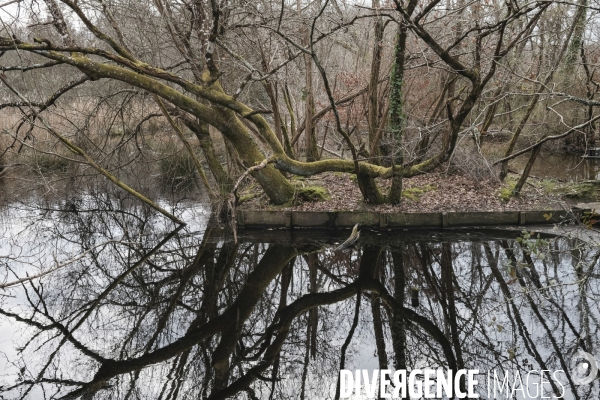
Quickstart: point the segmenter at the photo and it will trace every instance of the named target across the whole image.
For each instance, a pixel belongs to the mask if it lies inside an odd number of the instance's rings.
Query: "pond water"
[[[538,158],[532,169],[531,175],[546,179],[557,179],[565,181],[600,180],[600,159],[588,158],[584,158],[578,155],[570,154],[559,155],[551,154],[541,155]],[[527,161],[528,156],[522,156],[514,161],[514,170],[522,171]]]
[[[581,358],[582,350],[600,359],[600,277],[598,271],[600,246],[563,235],[521,233],[517,230],[484,230],[375,232],[363,229],[356,247],[338,249],[350,231],[239,231],[237,244],[229,228],[216,223],[202,205],[179,203],[177,210],[191,224],[179,230],[147,208],[109,196],[79,197],[75,207],[62,201],[29,201],[27,205],[9,204],[0,215],[0,264],[3,286],[0,297],[0,398],[160,399],[335,399],[340,369],[356,370],[477,369],[474,391],[484,398],[536,398],[598,399],[600,382],[582,383],[594,366]],[[378,398],[362,389],[353,399]],[[473,382],[463,378],[457,382],[461,390]],[[511,383],[500,390],[502,380]]]

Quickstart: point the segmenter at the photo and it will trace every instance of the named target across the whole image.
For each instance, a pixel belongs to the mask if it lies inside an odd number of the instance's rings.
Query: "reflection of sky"
[[[34,271],[52,259],[53,251],[59,261],[69,259],[80,252],[64,238],[58,239],[52,235],[52,227],[69,231],[68,220],[60,220],[56,224],[32,209],[14,208],[0,215],[0,257],[17,256],[22,260],[33,261],[34,265],[20,264],[19,274]],[[320,308],[320,336],[319,351],[334,356],[325,362],[317,358],[310,362],[308,381],[308,399],[320,399],[326,397],[324,388],[329,387],[330,394],[334,392],[339,358],[335,352],[343,343],[352,322],[355,300],[351,299],[337,304]],[[508,360],[508,351],[515,343],[503,296],[494,283],[482,301],[480,312],[476,320],[478,329],[484,329],[489,341],[504,358],[503,367],[510,370],[526,357],[535,369],[540,369],[526,352],[520,338],[517,342],[516,359]],[[552,297],[565,305],[573,323],[579,327],[579,294],[575,286],[568,285],[574,281],[571,253],[556,254],[559,259],[554,271],[549,255],[545,260],[535,259],[539,271],[547,271],[547,278],[540,272],[543,285],[553,284]],[[366,369],[370,371],[378,368],[369,301],[366,296],[362,299],[359,324],[348,351],[346,370]],[[478,261],[473,255],[472,249],[481,245],[461,242],[453,244],[456,279],[461,289],[467,291],[474,282],[474,262],[480,262],[485,275],[490,273],[485,256],[480,256]],[[518,284],[511,284],[510,288],[526,326],[543,359],[553,360],[554,352],[545,331],[531,311]],[[18,359],[14,347],[28,337],[26,330],[9,319],[0,318],[0,348],[7,355],[0,358],[0,368],[4,375],[2,380],[9,381],[7,375],[13,375],[18,371],[6,363]],[[127,321],[118,321],[106,310],[97,318],[115,328],[97,333],[97,348],[110,347],[126,333]],[[436,369],[441,367],[424,346],[421,338],[411,337],[408,342],[412,365],[422,368],[430,367]],[[185,220],[191,222],[189,231],[201,235],[205,227],[207,211],[193,204],[179,204]],[[304,260],[299,257],[294,270],[294,286],[290,292],[288,304],[306,293],[308,284],[308,269]],[[281,384],[294,398],[300,383],[301,366],[291,363],[285,366],[285,380]],[[142,381],[149,392],[158,386],[166,374],[165,364],[148,368],[143,374]],[[437,303],[429,304],[425,294],[421,292],[421,306],[416,311],[443,327],[443,316]],[[562,316],[552,317],[550,306],[543,296],[533,293],[552,332],[556,333],[565,328],[560,323]],[[465,356],[467,368],[479,368],[485,375],[493,358],[488,354],[474,354],[472,349]],[[591,280],[588,291],[593,322],[600,320],[599,312],[595,303],[599,297],[597,280]],[[25,307],[26,302],[22,290],[12,289],[7,293],[17,297],[4,298],[4,304],[14,308]],[[472,316],[461,300],[467,294],[458,292],[457,311],[460,318],[469,320]],[[393,353],[389,329],[385,329],[388,360],[393,365]],[[508,278],[506,257],[500,252],[499,267],[504,276]],[[567,332],[554,337],[559,343],[569,345],[571,334]],[[320,275],[323,290],[333,290],[337,285]],[[167,227],[160,219],[152,223],[157,235]],[[485,382],[486,378],[483,374],[478,387],[483,398],[487,397]],[[252,321],[258,330],[265,328],[259,316],[253,316]],[[417,279],[416,269],[408,262],[409,279]],[[87,380],[90,366],[81,366],[81,379]],[[324,262],[334,255],[332,251],[326,250],[320,254]],[[292,359],[303,356],[290,353],[293,349],[284,347],[283,351]],[[353,250],[351,259],[356,264],[359,260],[359,251]],[[436,263],[431,267],[437,276],[441,275],[440,265]],[[71,360],[67,354],[60,360],[78,365],[76,359]],[[591,252],[587,250],[582,259],[584,263],[590,260]],[[483,339],[481,331],[476,331],[469,337]],[[273,282],[267,292],[277,292],[277,283]],[[82,336],[94,331],[92,326],[88,326]],[[564,251],[568,244],[563,239],[559,244]],[[118,251],[118,247],[106,252],[107,261],[111,256],[110,251]],[[98,277],[100,288],[107,284]],[[558,365],[554,360],[551,364],[553,370]],[[466,342],[465,347],[473,346],[473,342]],[[114,231],[116,238],[123,232]],[[533,393],[535,386],[531,384],[529,388]],[[481,288],[475,284],[475,293]],[[569,348],[560,348],[567,354]],[[193,242],[198,243],[200,239],[195,237]],[[51,216],[58,219],[57,212]],[[246,269],[241,276],[250,272]],[[242,265],[243,270],[250,266]]]
[[[511,321],[506,313],[506,302],[501,291],[488,292],[485,302],[489,306],[477,316],[483,325],[488,324],[487,335],[505,357],[504,365],[491,367],[485,361],[485,355],[480,361],[465,359],[466,369],[480,369],[477,388],[481,398],[488,398],[488,385],[487,374],[490,370],[491,382],[489,398],[493,398],[494,370],[501,381],[508,374],[512,398],[521,400],[541,398],[539,393],[540,375],[533,372],[527,380],[527,372],[534,369],[538,371],[542,369],[527,352],[522,341],[518,340],[514,359],[510,361],[508,353],[516,345],[512,337]],[[574,399],[566,375],[558,370],[564,369],[557,361],[555,352],[549,341],[547,332],[529,306],[524,294],[516,282],[509,286],[526,328],[542,359],[547,361],[551,376],[557,378],[559,392],[564,385],[565,399]],[[548,282],[544,280],[543,270],[548,270],[548,260],[533,256],[543,285],[557,285],[553,294],[560,304],[566,306],[567,314],[575,326],[579,328],[580,303],[578,287],[571,284],[576,281],[570,252],[564,252],[559,255],[560,260],[555,275],[550,269]],[[358,329],[354,339],[360,343],[352,346],[354,357],[345,369],[365,369],[372,371],[379,368],[374,341],[356,339],[360,332],[367,337],[372,336],[369,318],[365,317],[361,320],[362,329]],[[551,332],[559,344],[559,349],[563,354],[567,367],[570,368],[570,349],[575,347],[574,338],[570,339],[572,343],[568,348],[562,347],[561,342],[564,336],[573,336],[570,332],[557,333],[564,328],[564,320],[561,315],[551,315],[543,309],[544,305],[550,306],[545,299],[534,292],[532,296],[538,304]],[[453,244],[453,250],[459,252],[453,261],[454,270],[460,287],[467,288],[471,287],[473,259],[469,251],[470,243]],[[588,288],[588,302],[590,306],[590,319],[596,322],[591,322],[592,338],[595,342],[594,350],[599,348],[600,338],[594,324],[600,319],[600,311],[597,306],[600,293],[597,279]],[[436,361],[422,353],[420,358],[413,360],[415,368],[440,368]],[[520,379],[516,380],[513,362],[522,362],[525,358],[533,365],[529,369],[523,368],[519,374]],[[471,317],[471,311],[464,308],[462,303],[457,301],[458,315],[467,320]],[[594,252],[583,249],[581,264],[586,265],[590,262]],[[509,277],[505,266],[509,263],[501,252],[499,267],[504,276]],[[386,331],[388,335],[386,341],[390,364],[393,360],[390,332]],[[420,342],[408,343],[409,352],[419,355]],[[545,396],[553,397],[550,384],[545,384]],[[363,389],[363,396],[353,395],[351,399],[360,400],[367,399]],[[437,276],[441,276],[440,265],[434,265]],[[505,398],[498,387],[496,398]],[[428,314],[421,306],[416,312]],[[598,379],[593,389],[598,393]],[[567,244],[563,241],[560,248],[565,249]],[[596,358],[600,360],[600,353],[596,350]],[[463,293],[457,293],[457,297],[462,297]],[[480,334],[473,337],[482,339]],[[423,306],[423,293],[420,298]],[[364,313],[367,306],[361,309]],[[471,343],[464,343],[465,347]],[[597,398],[592,394],[590,398]]]
[[[22,257],[33,261],[39,258],[39,250],[42,245],[35,234],[31,234],[27,228],[32,224],[28,217],[32,217],[36,215],[29,215],[26,211],[7,208],[0,215],[0,266],[4,267],[4,261],[8,258]],[[0,315],[0,373],[3,379],[9,382],[14,382],[18,375],[21,365],[14,365],[18,358],[18,354],[15,345],[21,338],[25,328],[16,324],[13,320]],[[26,304],[27,300],[23,291],[16,289],[0,290],[0,302],[5,305],[9,305],[18,309],[21,304]],[[11,268],[18,267],[13,271],[21,277],[26,273],[33,274],[40,271],[30,265],[18,263],[11,263]],[[13,281],[19,278],[2,268],[0,274],[3,283]],[[33,254],[38,255],[33,257],[24,257]]]
[[[73,227],[65,216],[69,213],[59,212],[50,212],[38,209],[35,204],[31,206],[13,203],[3,207],[0,211],[0,282],[5,283],[16,281],[21,278],[37,274],[64,262],[78,260],[71,265],[78,265],[87,261],[85,256],[80,259],[80,255],[89,255],[69,241],[77,236],[76,232],[71,232]],[[28,327],[4,316],[0,316],[0,382],[15,382],[18,378],[20,369],[23,365],[21,355],[16,350],[32,332]],[[210,212],[202,203],[180,202],[177,206],[177,215],[188,223],[186,228],[187,234],[202,238]],[[24,291],[17,285],[0,291],[0,303],[6,309],[18,313],[23,310],[28,310],[28,301]],[[159,216],[153,223],[153,234],[164,232],[168,233],[172,224]],[[43,392],[37,387],[28,395],[30,399],[44,399]],[[118,226],[112,226],[111,233],[116,240],[124,234]],[[109,243],[106,237],[98,235],[98,244]],[[92,199],[85,195],[80,197],[83,204]],[[36,283],[45,282],[51,275],[35,280]],[[95,248],[101,256],[105,246],[99,246]],[[166,208],[171,208],[168,203],[159,201],[160,205]],[[51,206],[61,210],[61,201]],[[58,231],[65,234],[62,238],[57,235]],[[11,271],[7,270],[6,265],[10,265]],[[110,315],[105,315],[105,319],[110,319]],[[88,375],[82,380],[90,380]]]

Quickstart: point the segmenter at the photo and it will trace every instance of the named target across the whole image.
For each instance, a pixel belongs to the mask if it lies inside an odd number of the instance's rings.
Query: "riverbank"
[[[496,180],[483,180],[477,181],[466,176],[457,174],[450,175],[439,172],[420,176],[405,180],[402,203],[398,205],[373,205],[365,204],[353,176],[340,174],[325,174],[321,176],[302,179],[293,179],[300,194],[294,203],[281,206],[275,206],[269,203],[265,196],[256,193],[256,186],[251,184],[240,193],[241,203],[239,208],[247,210],[289,211],[362,211],[406,213],[478,211],[482,212],[525,211],[558,209],[565,210],[580,202],[593,202],[598,200],[597,187],[594,183],[569,183],[531,178],[520,195],[516,198],[510,194],[518,175],[510,174],[504,183]],[[379,185],[384,188],[387,182],[383,181]]]
[[[238,207],[237,222],[241,228],[263,227],[300,228],[346,228],[358,223],[362,226],[384,229],[411,228],[444,228],[466,226],[524,225],[578,222],[594,208],[591,204],[598,199],[596,183],[568,183],[532,178],[519,197],[512,196],[511,190],[517,176],[512,174],[503,182],[488,180],[476,181],[460,174],[449,175],[437,172],[406,180],[402,203],[398,205],[368,205],[363,202],[359,189],[350,175],[328,174],[319,177],[295,180],[299,195],[295,203],[282,206],[270,205],[264,196],[253,194],[255,186],[249,185],[240,197],[248,199]]]

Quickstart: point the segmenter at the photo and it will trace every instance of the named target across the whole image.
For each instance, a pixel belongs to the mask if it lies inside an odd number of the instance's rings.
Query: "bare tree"
[[[497,71],[499,63],[530,37],[541,17],[555,6],[550,2],[510,6],[503,10],[476,4],[451,4],[445,9],[438,0],[425,5],[375,2],[368,8],[333,1],[279,2],[194,1],[184,5],[167,1],[126,5],[105,3],[93,4],[48,0],[42,9],[23,1],[18,8],[33,22],[25,25],[22,17],[4,22],[1,47],[9,64],[3,67],[6,83],[15,89],[3,106],[23,110],[25,123],[9,132],[14,139],[22,142],[34,132],[50,129],[46,125],[27,130],[37,119],[36,114],[51,114],[53,110],[37,101],[33,79],[40,74],[79,74],[80,78],[60,89],[48,85],[47,96],[66,105],[69,95],[96,91],[105,81],[118,82],[136,93],[135,103],[145,106],[147,115],[162,113],[191,158],[200,181],[212,197],[224,196],[231,188],[236,164],[247,170],[267,159],[267,167],[251,172],[272,202],[279,204],[292,200],[295,189],[280,171],[305,176],[329,172],[355,173],[363,196],[369,203],[400,202],[403,179],[432,171],[450,158],[465,127]],[[405,89],[421,82],[417,72],[431,68],[452,73],[434,97]],[[413,127],[440,119],[441,134],[427,134],[414,142]],[[230,169],[226,172],[216,154],[215,131],[222,135]],[[96,145],[103,135],[94,137],[81,122],[72,119],[70,129]],[[434,111],[427,116],[412,115],[413,104],[430,100]],[[306,136],[306,162],[292,148],[302,134]],[[382,194],[374,178],[393,179],[390,194]],[[188,142],[175,119],[181,122],[196,135],[198,141]],[[374,47],[357,36],[364,29],[374,30]],[[445,25],[457,14],[462,18],[448,36]],[[363,68],[364,48],[373,47],[370,66]],[[196,142],[206,162],[196,160]],[[15,83],[22,78],[29,84],[23,90]],[[326,151],[327,158],[319,160],[318,147]],[[377,165],[381,150],[387,158]],[[395,46],[384,45],[397,36]],[[153,94],[154,106],[144,95]],[[368,116],[366,125],[360,121],[363,114]],[[330,149],[332,143],[337,143],[338,151]],[[395,26],[386,34],[385,26]],[[390,80],[382,72],[390,70]],[[294,98],[301,92],[303,101]],[[416,152],[417,157],[403,157]]]

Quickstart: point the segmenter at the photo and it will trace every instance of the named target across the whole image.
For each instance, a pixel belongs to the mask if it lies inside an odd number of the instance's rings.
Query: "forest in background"
[[[403,181],[450,163],[454,170],[478,181],[506,178],[511,157],[530,157],[512,192],[518,196],[543,145],[556,151],[582,151],[595,145],[598,50],[597,19],[598,9],[596,2],[452,1],[240,1],[236,0],[136,1],[8,1],[1,6],[0,57],[1,168],[5,177],[33,169],[38,173],[27,179],[27,186],[48,185],[56,171],[69,171],[69,181],[82,184],[92,176],[103,176],[156,209],[150,183],[155,178],[175,184],[177,190],[196,182],[215,204],[229,197],[239,178],[251,174],[273,204],[289,204],[300,190],[290,178],[331,173],[352,174],[366,204],[400,203]]]

